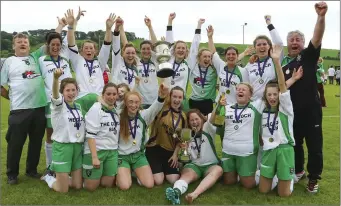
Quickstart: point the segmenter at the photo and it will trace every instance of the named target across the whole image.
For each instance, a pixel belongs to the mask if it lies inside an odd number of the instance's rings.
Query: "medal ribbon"
[[[174,131],[175,134],[176,129],[178,126],[180,122],[180,117],[181,113],[179,113],[179,117],[174,126],[174,115],[172,110],[171,112],[172,120],[172,124]]]
[[[238,104],[236,102],[235,109],[235,118],[237,122],[238,123],[241,116],[241,115],[246,108],[248,107],[249,103],[249,101],[243,108],[241,112],[240,112],[238,116],[237,112],[238,108]]]
[[[260,61],[258,60],[257,64],[258,62],[258,71],[261,78],[262,76],[263,75],[266,64],[269,58],[268,56],[264,61],[262,69],[260,66]]]
[[[58,54],[58,58],[56,62],[52,56],[50,56],[53,62],[56,67],[56,68],[60,68],[60,59],[61,59],[59,55]]]
[[[236,66],[234,67],[229,78],[228,79],[228,75],[229,71],[228,73],[228,68],[226,65],[226,87],[229,88],[230,86],[231,80],[236,68]]]
[[[194,139],[195,144],[198,151],[198,154],[202,153],[201,152],[201,140],[202,134],[195,136]],[[200,144],[197,143],[197,139],[199,139],[200,143]]]
[[[271,135],[273,135],[275,128],[275,124],[277,116],[277,113],[275,113],[272,123],[272,125],[270,128],[270,110],[269,108],[267,122],[267,126]]]
[[[110,114],[115,124],[115,128],[116,127],[118,123],[117,122],[114,116],[114,112],[110,111],[105,111],[105,112]]]
[[[149,77],[149,67],[150,65],[148,61],[148,63],[144,63],[141,59],[141,63],[143,64],[144,69],[145,77]]]
[[[134,72],[133,68],[130,68],[126,63],[125,61],[124,64],[125,62],[125,66],[127,71],[128,79],[127,77],[128,81],[128,83],[129,85],[132,81],[134,77]],[[132,72],[130,75],[129,70],[132,70]]]
[[[179,63],[179,64],[175,62],[175,61],[174,59],[173,68],[174,72],[173,79],[175,78],[176,73],[177,73],[182,62]],[[175,64],[177,64],[178,65],[176,69],[175,68]]]
[[[90,78],[92,76],[93,68],[93,64],[94,60],[91,61],[85,60],[88,68]],[[91,62],[90,67],[88,63],[90,62],[90,64]]]
[[[65,102],[65,99],[64,101],[68,109],[72,115],[74,117],[77,130],[79,130],[80,126],[80,120],[81,122],[80,117],[80,116],[76,107],[75,103],[73,103],[73,106],[77,113],[78,118],[76,117],[72,110],[74,109],[72,108],[68,105],[69,104]]]
[[[208,71],[208,67],[206,70],[207,71],[202,71],[200,65],[198,65],[200,74],[200,81],[203,89],[204,87],[205,82],[207,75]],[[201,75],[204,73],[204,76]]]
[[[129,125],[129,127],[130,133],[133,139],[135,140],[137,127],[137,121],[138,117],[137,116],[139,115],[136,115],[134,119],[134,124],[134,129],[133,126],[132,128],[131,121],[133,121],[133,120],[129,120],[128,119]]]

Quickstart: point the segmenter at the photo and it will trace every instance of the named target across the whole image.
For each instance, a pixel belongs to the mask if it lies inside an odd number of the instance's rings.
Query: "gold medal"
[[[269,139],[269,142],[273,142],[274,140],[273,136],[272,138],[271,136]]]
[[[178,137],[176,133],[174,133],[173,136],[174,140],[175,139]]]
[[[226,94],[230,94],[230,90],[228,88],[226,91]]]
[[[81,136],[80,133],[78,133],[75,135],[79,138]]]
[[[93,79],[91,77],[89,80],[89,83],[93,83]]]
[[[201,91],[202,94],[204,94],[204,91]]]
[[[136,145],[136,139],[135,141],[134,139],[132,144],[135,145]]]

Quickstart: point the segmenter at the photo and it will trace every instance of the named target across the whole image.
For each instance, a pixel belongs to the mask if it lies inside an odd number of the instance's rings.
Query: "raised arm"
[[[112,36],[111,29],[115,22],[116,16],[115,14],[111,13],[106,21],[106,31],[103,44],[100,50],[98,57],[99,63],[102,71],[103,73],[106,69],[106,66],[109,58],[111,45],[112,41]]]
[[[122,44],[122,48],[123,47],[127,44],[128,44],[128,42],[125,31],[124,26],[124,22],[122,18],[120,17],[118,17],[116,21],[120,26],[119,28],[120,40]]]
[[[285,79],[281,65],[281,61],[280,58],[282,51],[282,47],[279,45],[273,45],[273,49],[271,51],[271,56],[273,60],[275,65],[275,69],[277,74],[279,88],[281,93],[285,93],[287,90]]]
[[[63,29],[67,24],[66,19],[65,18],[61,18],[61,19],[58,17],[57,16],[58,21],[58,25],[56,29],[55,28],[55,32],[59,33],[60,35]]]
[[[282,47],[283,47],[283,42],[278,32],[273,25],[271,21],[271,16],[269,15],[265,15],[264,17],[267,25],[268,25],[267,27],[270,33],[271,39],[273,43],[274,44],[278,45]],[[280,58],[280,61],[282,61],[284,57],[284,51],[282,50]]]
[[[112,71],[116,68],[119,63],[121,56],[120,51],[121,53],[120,44],[120,28],[122,25],[123,21],[122,21],[119,16],[118,19],[116,21],[113,37],[112,58]],[[112,74],[114,74],[113,71]]]
[[[245,52],[243,52],[238,55],[238,60],[236,61],[240,61],[247,56],[251,55],[254,51],[254,47],[251,45],[247,47],[244,51]]]
[[[76,23],[74,15],[72,10],[68,9],[70,10],[67,10],[67,14],[65,14],[65,18],[68,25],[67,39],[69,47],[72,47],[76,45],[75,36],[75,31]]]
[[[317,21],[314,29],[314,33],[312,38],[311,41],[314,47],[317,48],[321,45],[322,40],[325,29],[325,15],[327,11],[328,7],[326,3],[324,2],[320,2],[315,4],[315,8],[316,12],[318,15]]]
[[[59,78],[62,74],[63,73],[62,69],[58,68],[57,68],[54,73],[54,75],[52,87],[52,95],[53,99],[58,99],[60,94],[59,93]]]
[[[193,40],[191,44],[190,50],[188,58],[188,62],[190,66],[191,69],[193,69],[196,63],[196,58],[198,54],[199,47],[201,39],[201,30],[202,24],[206,23],[205,22],[205,19],[201,19],[203,18],[199,19],[195,32],[195,34]]]
[[[172,23],[176,16],[176,15],[175,11],[174,13],[172,13],[169,15],[167,27],[166,36],[166,41],[172,44],[173,42],[174,44],[174,40],[172,27]]]
[[[213,37],[214,30],[212,25],[209,25],[207,29],[206,28],[208,39],[208,47],[209,49],[212,53],[213,55],[216,51],[216,49],[214,44]]]
[[[146,25],[148,28],[150,36],[150,39],[153,45],[154,44],[157,42],[157,38],[153,29],[150,18],[146,16],[145,15],[144,21]]]

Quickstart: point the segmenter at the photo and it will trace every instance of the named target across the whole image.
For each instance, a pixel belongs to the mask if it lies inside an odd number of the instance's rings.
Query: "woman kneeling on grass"
[[[48,169],[45,174],[41,179],[47,182],[48,186],[58,192],[67,193],[70,186],[78,189],[82,188],[82,178],[81,174],[82,160],[82,150],[85,133],[85,124],[80,105],[74,102],[75,98],[78,93],[78,86],[76,80],[72,78],[66,78],[61,81],[59,92],[62,94],[62,98],[58,93],[59,83],[59,78],[63,72],[61,68],[55,69],[52,89],[51,108],[51,123],[54,130],[52,137],[53,142],[52,145],[52,157],[51,170]],[[69,175],[70,171],[72,179],[70,183]],[[56,172],[56,178],[54,175],[52,171]]]
[[[271,56],[274,62],[277,75],[278,75],[278,82],[270,82],[266,85],[263,99],[266,105],[266,107],[262,114],[262,132],[263,152],[261,162],[259,188],[260,193],[268,193],[271,189],[272,180],[276,173],[279,180],[278,183],[278,194],[282,197],[290,196],[293,190],[293,180],[295,175],[294,171],[295,167],[294,158],[294,151],[293,146],[295,145],[295,141],[293,137],[293,121],[294,115],[293,108],[290,96],[290,91],[286,89],[292,85],[286,85],[283,72],[280,63],[280,56],[282,48],[276,45],[275,45]],[[298,80],[303,74],[297,76]]]
[[[181,178],[177,181],[175,183],[173,188],[170,187],[166,189],[166,197],[174,204],[180,204],[180,195],[184,194],[188,188],[188,184],[197,180],[204,177],[200,184],[195,190],[195,191],[186,195],[186,200],[191,203],[202,193],[208,189],[215,184],[218,179],[223,173],[222,168],[218,165],[219,161],[216,151],[214,141],[215,136],[216,132],[216,127],[211,124],[213,120],[205,122],[204,116],[196,109],[192,109],[188,111],[187,117],[189,127],[192,131],[192,136],[188,146],[189,148],[191,160],[192,162],[185,165],[181,173]]]
[[[139,109],[141,104],[141,96],[136,92],[127,92],[124,96],[124,106],[120,118],[120,131],[118,168],[117,183],[118,187],[122,190],[128,190],[131,186],[132,182],[131,173],[131,168],[135,172],[137,177],[142,185],[148,188],[152,188],[154,185],[154,181],[151,169],[145,155],[145,145],[148,140],[148,134],[147,129],[156,116],[162,108],[164,104],[164,99],[169,93],[169,88],[161,84],[159,88],[159,93],[158,98],[148,109],[140,111]]]
[[[116,85],[112,83],[109,83],[104,86],[101,97],[99,97],[99,102],[94,103],[86,115],[86,140],[84,146],[83,169],[84,187],[88,190],[93,191],[100,185],[104,187],[113,187],[115,182],[115,177],[117,173],[118,157],[118,144],[120,127],[119,120],[119,116],[116,111],[115,108],[116,99],[118,95],[118,89]]]

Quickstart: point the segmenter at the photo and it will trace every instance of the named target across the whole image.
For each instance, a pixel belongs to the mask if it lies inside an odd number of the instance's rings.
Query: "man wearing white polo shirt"
[[[328,74],[329,84],[333,84],[334,77],[335,73],[335,68],[334,70],[333,65],[331,65],[331,66],[328,70]]]
[[[10,100],[10,112],[8,120],[8,128],[6,136],[7,143],[7,168],[8,184],[18,184],[17,177],[19,173],[19,164],[23,147],[25,143],[28,134],[29,140],[26,165],[26,175],[38,179],[41,175],[37,173],[37,168],[39,161],[42,142],[44,135],[46,123],[45,112],[45,107],[47,103],[44,86],[44,82],[42,78],[38,62],[38,58],[44,53],[42,48],[30,54],[30,48],[28,36],[24,34],[20,33],[13,37],[13,48],[15,52],[15,56],[11,56],[5,60],[1,68],[1,96]],[[4,89],[4,85],[8,85],[9,90]]]

